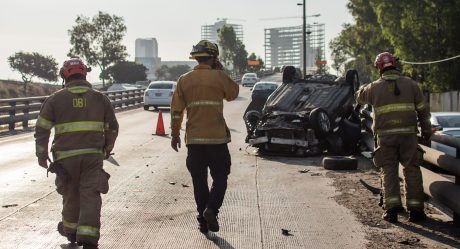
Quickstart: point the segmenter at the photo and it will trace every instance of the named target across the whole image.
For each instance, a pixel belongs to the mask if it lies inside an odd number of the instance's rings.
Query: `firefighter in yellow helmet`
[[[423,150],[418,146],[417,131],[417,121],[420,122],[422,138],[427,139],[432,135],[429,108],[425,101],[421,90],[415,81],[407,77],[402,76],[397,67],[397,58],[385,51],[376,57],[375,64],[381,75],[379,79],[359,89],[356,95],[357,102],[361,104],[370,104],[373,108],[373,129],[377,142],[377,146],[374,152],[374,163],[382,169],[384,200],[384,210],[383,219],[393,223],[398,221],[398,213],[402,208],[398,173],[400,162],[403,167],[405,181],[406,205],[409,212],[409,221],[415,222],[425,220],[424,205],[425,196],[423,191],[421,171],[419,167],[423,158]]]
[[[227,186],[227,178],[230,173],[231,159],[227,145],[230,141],[230,132],[226,125],[223,113],[223,100],[231,101],[238,97],[239,87],[222,69],[222,65],[218,60],[219,51],[217,45],[207,40],[203,40],[194,46],[190,54],[199,64],[191,71],[181,76],[178,80],[176,89],[173,95],[171,106],[171,121],[172,135],[171,146],[176,152],[181,145],[180,131],[185,109],[187,116],[187,121],[185,139],[188,151],[186,165],[192,177],[195,198],[198,214],[197,218],[200,231],[206,234],[209,230],[215,232],[219,231],[219,225],[217,219],[217,215],[223,202]],[[213,180],[210,190],[207,181],[208,175],[208,166]]]
[[[48,97],[42,105],[35,129],[36,147],[36,154],[40,166],[52,169],[56,172],[56,182],[57,192],[63,196],[62,220],[58,225],[58,231],[72,243],[78,242],[85,249],[93,249],[98,247],[101,205],[101,194],[107,193],[109,187],[108,182],[110,175],[103,170],[103,159],[108,157],[113,148],[118,132],[118,124],[110,100],[102,93],[92,89],[91,84],[86,81],[86,75],[90,70],[80,59],[74,58],[65,61],[60,73],[65,83],[64,88]],[[52,164],[48,166],[48,143],[52,127],[54,130],[54,138],[51,150],[54,160]]]

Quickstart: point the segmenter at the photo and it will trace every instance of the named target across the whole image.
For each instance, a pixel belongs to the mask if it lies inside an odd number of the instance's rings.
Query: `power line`
[[[456,56],[440,60],[435,61],[423,62],[412,62],[400,60],[403,63],[417,65],[422,65],[433,64],[447,61],[452,60],[458,58],[460,58],[460,55],[458,55]]]

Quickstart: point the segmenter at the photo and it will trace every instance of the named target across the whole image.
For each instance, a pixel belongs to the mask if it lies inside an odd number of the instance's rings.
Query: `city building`
[[[152,81],[157,79],[156,72],[161,66],[165,65],[169,67],[173,67],[179,65],[188,65],[192,69],[198,64],[195,60],[183,61],[162,61],[158,54],[159,49],[158,48],[158,44],[156,38],[138,38],[135,42],[135,62],[143,65],[148,69],[147,74],[147,79]]]
[[[243,41],[244,36],[243,33],[243,26],[238,24],[233,24],[227,23],[228,19],[224,18],[222,19],[218,19],[216,20],[218,21],[211,25],[205,25],[201,26],[201,39],[204,40],[209,40],[215,43],[218,43],[218,31],[224,26],[230,26],[234,29],[237,39]]]
[[[152,80],[156,79],[155,72],[161,65],[161,59],[158,55],[158,44],[156,38],[138,38],[135,42],[135,62],[144,65],[148,69],[147,74],[147,79]]]
[[[281,67],[285,65],[291,65],[299,68],[303,68],[303,60],[302,25],[296,26],[275,28],[265,29],[265,62],[267,68]],[[306,40],[307,54],[306,59],[307,63],[307,74],[310,74],[316,71],[318,64],[325,64],[325,24],[307,24],[307,33]]]

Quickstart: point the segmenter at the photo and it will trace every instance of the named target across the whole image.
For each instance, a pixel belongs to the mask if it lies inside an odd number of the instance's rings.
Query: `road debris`
[[[19,205],[17,204],[9,204],[7,205],[3,205],[2,208],[4,208],[15,207]]]
[[[291,231],[287,229],[281,229],[283,235],[286,236],[293,236],[293,234],[289,232]]]
[[[182,187],[186,188],[190,187],[188,185],[184,184],[182,184]]]
[[[135,178],[140,178],[140,176],[136,176]]]
[[[322,176],[322,174],[320,173],[312,173],[311,176]]]
[[[413,245],[421,241],[420,240],[420,239],[415,237],[411,237],[413,238],[409,238],[401,241],[398,241],[399,244],[409,245]]]
[[[170,185],[175,185],[177,183],[175,182],[169,182]]]
[[[301,170],[298,170],[299,173],[307,173],[311,170],[305,169]]]
[[[364,180],[360,179],[359,178],[360,183],[367,189],[371,192],[373,193],[371,194],[377,195],[381,193],[381,190],[378,188],[372,186],[365,182]]]

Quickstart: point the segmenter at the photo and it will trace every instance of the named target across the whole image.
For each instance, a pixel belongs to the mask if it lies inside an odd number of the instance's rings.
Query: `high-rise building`
[[[293,26],[289,27],[285,27],[265,29],[265,59],[266,67],[281,67],[284,65],[289,65],[301,68],[303,67],[303,59],[302,26]],[[306,39],[307,54],[306,59],[307,63],[307,74],[313,73],[317,68],[317,63],[324,63],[325,59],[325,24],[308,24],[306,28],[307,32]]]
[[[237,39],[243,41],[244,36],[243,35],[243,26],[238,24],[233,24],[227,23],[227,18],[222,18],[224,19],[217,19],[219,20],[215,23],[211,25],[205,25],[201,26],[201,39],[209,40],[215,43],[218,43],[218,31],[224,26],[228,26],[233,27],[234,30],[236,35]]]
[[[141,57],[154,58],[158,57],[158,44],[156,38],[137,38],[135,42],[135,57]]]
[[[161,65],[161,59],[158,55],[158,44],[156,38],[138,38],[135,42],[135,62],[144,65],[148,69],[147,74],[147,79],[152,80],[156,79],[155,72]]]

